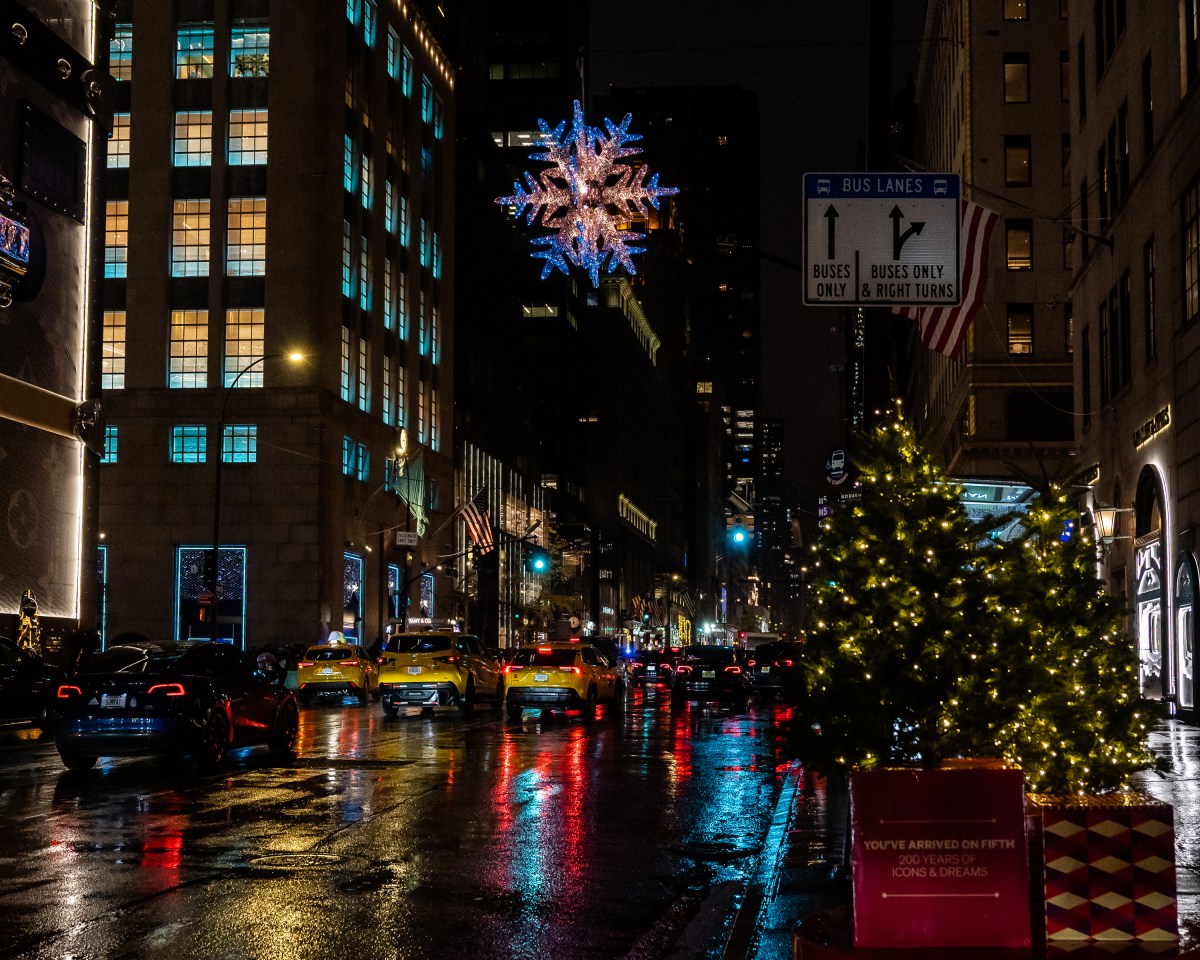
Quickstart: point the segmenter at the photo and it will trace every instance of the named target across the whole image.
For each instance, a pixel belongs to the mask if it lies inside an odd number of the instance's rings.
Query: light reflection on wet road
[[[789,758],[780,730],[787,708],[752,705],[746,715],[697,706],[672,714],[664,692],[632,692],[624,715],[584,723],[576,716],[545,719],[531,711],[517,724],[481,707],[468,719],[452,711],[387,718],[378,706],[325,703],[303,710],[299,755],[293,763],[280,763],[259,749],[236,752],[219,775],[197,776],[186,764],[148,760],[106,761],[86,774],[64,772],[52,744],[25,731],[0,731],[1,903],[6,928],[0,958],[18,957],[405,958],[460,956],[505,958],[719,956],[739,895],[755,862]]]

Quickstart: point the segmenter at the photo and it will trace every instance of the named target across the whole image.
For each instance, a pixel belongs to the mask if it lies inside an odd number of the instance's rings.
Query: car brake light
[[[739,666],[727,666],[724,671],[735,674],[740,674],[742,671]]]
[[[747,661],[747,665],[748,667],[752,667],[756,666],[757,662],[756,661],[752,659]]]
[[[565,672],[576,674],[581,674],[581,669],[576,666],[560,666],[560,671]]]
[[[72,693],[82,695],[82,690],[78,686],[66,684],[61,684],[57,690],[57,698],[69,698]]]
[[[543,653],[548,653],[552,652],[552,648],[548,647],[538,647],[536,652]]]
[[[690,673],[692,669],[689,665],[680,665],[675,668],[675,673]]]
[[[342,660],[344,661],[339,661],[339,665],[344,666],[360,666],[359,660]]]
[[[298,667],[303,668],[311,667],[316,664],[313,662],[302,662],[304,661],[298,663]]]
[[[153,694],[157,691],[168,697],[184,696],[186,692],[182,684],[178,683],[164,683],[151,685],[147,692],[149,694]]]
[[[787,659],[789,660],[782,661],[781,664],[776,665],[782,665],[788,667],[793,666],[793,660]]]
[[[434,662],[450,664],[456,664],[461,660],[457,655],[452,655],[447,657],[435,658]]]
[[[515,664],[509,664],[504,667],[504,673],[515,673],[520,671],[521,667]]]
[[[664,670],[671,670],[671,663],[661,663],[660,668]]]

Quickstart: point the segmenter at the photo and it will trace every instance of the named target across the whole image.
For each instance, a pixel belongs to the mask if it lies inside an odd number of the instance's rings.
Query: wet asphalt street
[[[0,958],[363,958],[717,958],[724,955],[747,891],[763,873],[762,856],[792,762],[782,732],[788,708],[752,702],[747,714],[697,705],[673,714],[665,692],[634,690],[624,713],[586,723],[576,716],[546,718],[529,710],[519,723],[481,706],[467,719],[451,708],[387,718],[379,706],[325,701],[302,711],[298,756],[282,763],[260,748],[233,752],[219,773],[199,774],[186,763],[146,759],[105,760],[86,774],[64,771],[51,740],[26,727],[0,728]]]

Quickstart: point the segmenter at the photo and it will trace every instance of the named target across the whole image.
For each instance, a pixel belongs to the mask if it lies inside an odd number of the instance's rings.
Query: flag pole
[[[474,496],[465,501],[451,513],[449,517],[430,535],[431,539],[439,533],[463,511],[469,503],[473,502]],[[475,496],[477,496],[486,489],[486,485],[480,489]]]

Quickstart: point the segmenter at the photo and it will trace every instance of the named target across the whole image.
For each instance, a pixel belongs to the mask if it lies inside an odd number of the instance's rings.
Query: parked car
[[[190,755],[203,766],[217,766],[230,748],[265,743],[278,753],[289,755],[294,751],[298,732],[298,712],[295,694],[258,669],[252,656],[228,644],[207,642],[183,643],[146,641],[135,645],[112,646],[93,657],[80,673],[57,687],[55,739],[63,764],[72,769],[90,769],[99,756],[160,754]]]
[[[317,695],[334,693],[340,696],[351,695],[357,697],[360,704],[365,704],[371,692],[378,689],[378,667],[364,647],[346,644],[314,646],[309,648],[297,665],[298,695],[302,703],[309,704]]]
[[[53,706],[58,685],[68,678],[64,670],[22,649],[8,638],[0,637],[0,721],[33,721],[39,725],[47,726],[52,716]]]
[[[744,710],[750,693],[744,652],[729,647],[694,645],[685,648],[675,668],[672,684],[672,705],[677,708],[689,701],[723,701],[731,703],[737,710]]]
[[[803,684],[801,661],[802,649],[800,644],[794,641],[780,641],[760,646],[747,655],[747,672],[751,689],[756,693],[767,696],[783,696],[794,700],[799,694]]]
[[[504,695],[504,678],[502,662],[498,651],[484,647],[477,636],[446,631],[392,634],[381,649],[379,672],[379,691],[384,710],[389,716],[396,716],[401,706],[419,706],[426,711],[440,705],[455,704],[465,713],[471,712],[477,701],[490,701],[496,711],[502,707]]]
[[[630,662],[630,683],[640,685],[670,685],[678,652],[669,650],[643,650]]]
[[[623,704],[625,687],[616,670],[600,650],[589,644],[576,641],[556,641],[522,647],[505,668],[507,684],[506,702],[509,719],[520,720],[525,707],[547,710],[580,710],[587,721],[594,718],[597,705],[602,702],[607,704],[616,712]]]

